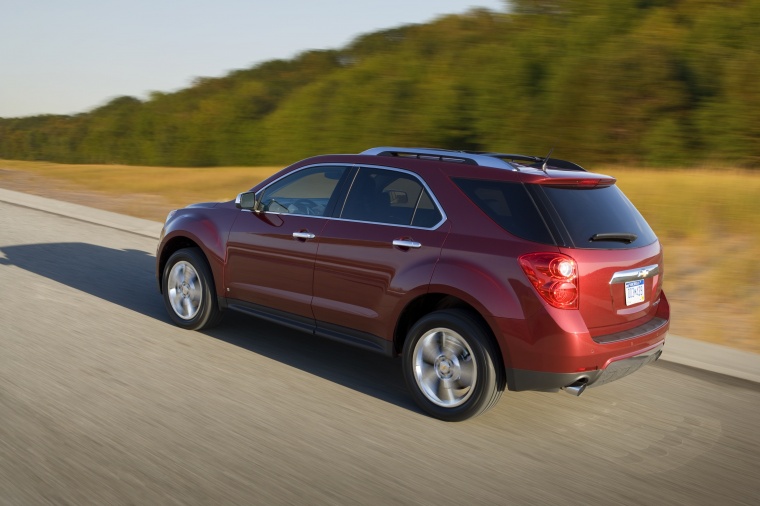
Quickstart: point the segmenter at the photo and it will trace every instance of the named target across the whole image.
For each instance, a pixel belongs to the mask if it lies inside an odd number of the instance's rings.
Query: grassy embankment
[[[622,167],[595,167],[594,170],[616,176],[620,186],[643,214],[658,234],[665,248],[666,256],[665,288],[673,308],[672,332],[678,334],[753,351],[760,352],[760,291],[755,273],[760,257],[760,173],[719,169],[679,170],[637,169]],[[0,186],[74,201],[160,221],[169,209],[192,202],[229,199],[274,172],[275,167],[171,168],[121,166],[67,165],[38,162],[0,161]]]
[[[760,352],[760,281],[755,274],[760,257],[760,172],[734,171],[723,168],[692,170],[640,170],[621,168],[609,168],[608,172],[618,177],[618,183],[656,231],[664,246],[666,259],[665,288],[674,310],[673,333]]]

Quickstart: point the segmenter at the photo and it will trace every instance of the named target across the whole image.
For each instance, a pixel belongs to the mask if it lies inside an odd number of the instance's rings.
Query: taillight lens
[[[579,292],[578,285],[578,274],[577,263],[570,257],[557,253],[533,253],[520,256],[519,261],[521,266],[530,281],[545,301],[555,308],[564,309],[577,309]]]

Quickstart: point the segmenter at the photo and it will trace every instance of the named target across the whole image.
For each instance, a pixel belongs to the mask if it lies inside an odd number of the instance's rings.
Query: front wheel
[[[415,400],[422,409],[434,417],[447,421],[461,421],[481,414],[496,404],[505,387],[503,367],[490,331],[471,312],[459,309],[448,309],[430,313],[419,320],[408,332],[403,351],[403,371],[407,385]]]
[[[177,251],[170,256],[163,271],[162,281],[163,295],[166,309],[174,323],[183,328],[190,330],[199,330],[213,326],[219,321],[220,313],[216,300],[213,279],[205,257],[199,248],[186,248]]]

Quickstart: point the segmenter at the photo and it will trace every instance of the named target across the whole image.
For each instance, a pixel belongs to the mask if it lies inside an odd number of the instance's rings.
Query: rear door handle
[[[421,243],[415,241],[409,240],[397,239],[393,241],[393,245],[397,247],[404,248],[412,248],[416,249],[422,247]]]
[[[307,232],[293,232],[292,236],[297,239],[309,240],[315,238],[315,234]]]

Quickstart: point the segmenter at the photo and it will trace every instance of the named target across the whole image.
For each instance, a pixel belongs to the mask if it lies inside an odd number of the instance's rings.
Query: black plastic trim
[[[312,319],[276,309],[235,299],[224,298],[219,300],[221,306],[297,330],[321,337],[345,343],[357,347],[380,353],[387,356],[394,356],[393,342],[376,335]]]
[[[597,344],[606,344],[640,337],[644,335],[649,334],[658,330],[667,324],[668,320],[663,318],[655,317],[646,323],[628,330],[597,336],[592,338]]]
[[[227,308],[244,313],[303,332],[312,333],[315,327],[315,321],[309,318],[255,304],[242,301],[235,299],[227,299]]]
[[[662,354],[664,342],[656,348],[630,358],[612,362],[602,373],[593,384],[589,384],[589,386],[599,386],[617,380],[633,373],[642,367],[658,360]]]
[[[556,391],[579,381],[584,381],[588,384],[594,383],[603,372],[599,370],[577,373],[557,373],[519,369],[507,368],[507,383],[509,391]]]
[[[324,322],[318,321],[314,334],[318,336],[342,342],[358,347],[381,353],[387,356],[394,356],[394,347],[392,342],[375,335]]]
[[[657,346],[632,357],[612,362],[603,370],[573,373],[558,373],[508,368],[507,373],[508,389],[512,391],[554,391],[571,385],[579,381],[585,383],[589,386],[599,386],[622,378],[659,359],[663,350],[664,341]]]

